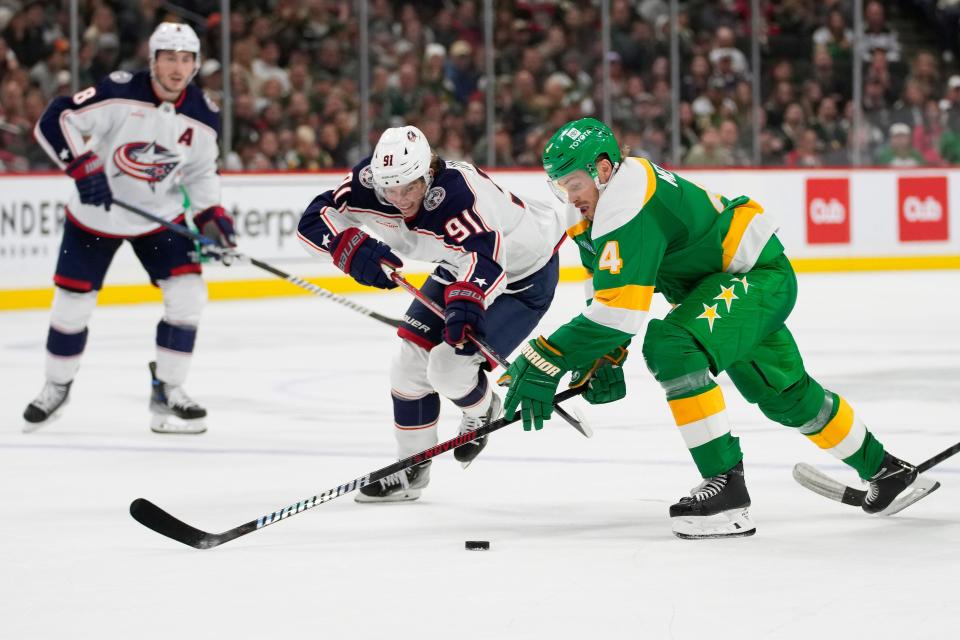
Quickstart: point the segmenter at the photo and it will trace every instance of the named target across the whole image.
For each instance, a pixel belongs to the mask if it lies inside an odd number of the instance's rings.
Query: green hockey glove
[[[591,404],[601,404],[613,402],[626,397],[626,390],[623,370],[621,366],[628,356],[628,350],[623,347],[618,347],[612,352],[597,360],[590,368],[577,370],[573,372],[569,388],[574,388],[587,385],[587,389],[583,394],[584,399]]]
[[[551,418],[553,410],[553,399],[561,378],[566,371],[561,353],[551,345],[542,336],[523,346],[520,357],[516,358],[507,371],[500,379],[501,384],[509,383],[509,389],[505,398],[504,415],[510,418],[519,405],[525,431],[542,429],[543,422]]]

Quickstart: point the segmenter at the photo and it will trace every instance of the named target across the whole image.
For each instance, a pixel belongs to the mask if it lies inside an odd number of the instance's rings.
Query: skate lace
[[[698,486],[691,490],[691,499],[695,501],[703,501],[713,497],[719,494],[727,484],[727,479],[726,475],[721,475],[706,479]]]
[[[502,404],[499,398],[494,394],[487,412],[480,416],[470,416],[466,414],[463,415],[460,427],[460,434],[478,429],[488,424],[490,420],[495,414],[499,415]]]
[[[384,478],[379,481],[381,485],[384,489],[389,489],[395,486],[401,486],[405,489],[409,484],[408,479],[406,474],[406,470],[404,470],[390,475]]]
[[[40,409],[46,411],[55,406],[60,402],[66,393],[66,386],[50,382],[46,382],[39,396],[31,403]]]
[[[178,386],[171,386],[167,385],[166,391],[168,406],[184,409],[198,408],[199,404],[189,397],[182,387]]]
[[[483,426],[486,421],[486,416],[475,417],[464,414],[461,424],[460,434],[475,430]]]

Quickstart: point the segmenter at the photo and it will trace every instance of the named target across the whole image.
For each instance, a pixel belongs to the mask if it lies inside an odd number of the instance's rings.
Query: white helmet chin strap
[[[599,173],[594,179],[594,181],[600,194],[602,194],[606,188],[610,183],[620,167],[621,163],[617,162],[618,163],[612,163],[612,170],[609,178],[606,183],[600,183]]]

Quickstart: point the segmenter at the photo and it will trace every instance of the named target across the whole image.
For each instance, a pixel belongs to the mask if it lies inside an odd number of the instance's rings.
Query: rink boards
[[[960,268],[960,240],[954,227],[960,192],[960,169],[684,170],[683,175],[713,191],[730,196],[748,194],[778,220],[781,237],[798,271],[835,271]],[[228,174],[223,176],[223,204],[235,217],[241,251],[335,292],[351,292],[364,290],[329,264],[310,258],[300,247],[295,234],[300,213],[316,195],[335,186],[343,177],[342,170],[312,173]],[[65,205],[74,188],[72,181],[61,175],[0,175],[0,310],[47,307],[52,294],[51,280],[62,228]],[[302,290],[250,266],[225,268],[209,264],[205,269],[212,300],[305,294]],[[99,299],[101,303],[130,303],[159,300],[159,292],[149,284],[128,246],[117,255]],[[497,182],[522,198],[538,198],[555,203],[541,170],[504,170],[490,172]],[[564,245],[561,250],[564,281],[583,278],[573,245]],[[409,272],[426,272],[427,265],[408,265]]]

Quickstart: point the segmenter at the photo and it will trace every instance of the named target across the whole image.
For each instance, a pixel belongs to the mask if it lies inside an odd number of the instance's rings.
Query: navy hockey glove
[[[383,289],[392,289],[398,287],[384,272],[381,264],[384,263],[396,269],[402,268],[402,261],[391,251],[389,246],[371,237],[366,233],[356,228],[349,228],[331,239],[329,250],[335,265],[342,271],[362,284]]]
[[[467,339],[467,330],[476,337],[481,338],[485,335],[485,321],[484,292],[478,287],[468,282],[460,281],[448,285],[445,289],[444,297],[445,307],[444,311],[445,325],[443,336],[444,341],[455,347],[459,347],[457,353],[463,355],[473,355],[478,351],[477,347]]]
[[[112,201],[112,193],[105,174],[103,162],[94,152],[88,151],[77,158],[66,167],[66,175],[75,180],[81,203],[94,206],[103,206],[109,211]]]
[[[198,230],[206,237],[214,241],[222,247],[233,248],[237,247],[235,227],[231,216],[220,206],[214,206],[206,209],[194,217],[194,222]]]

